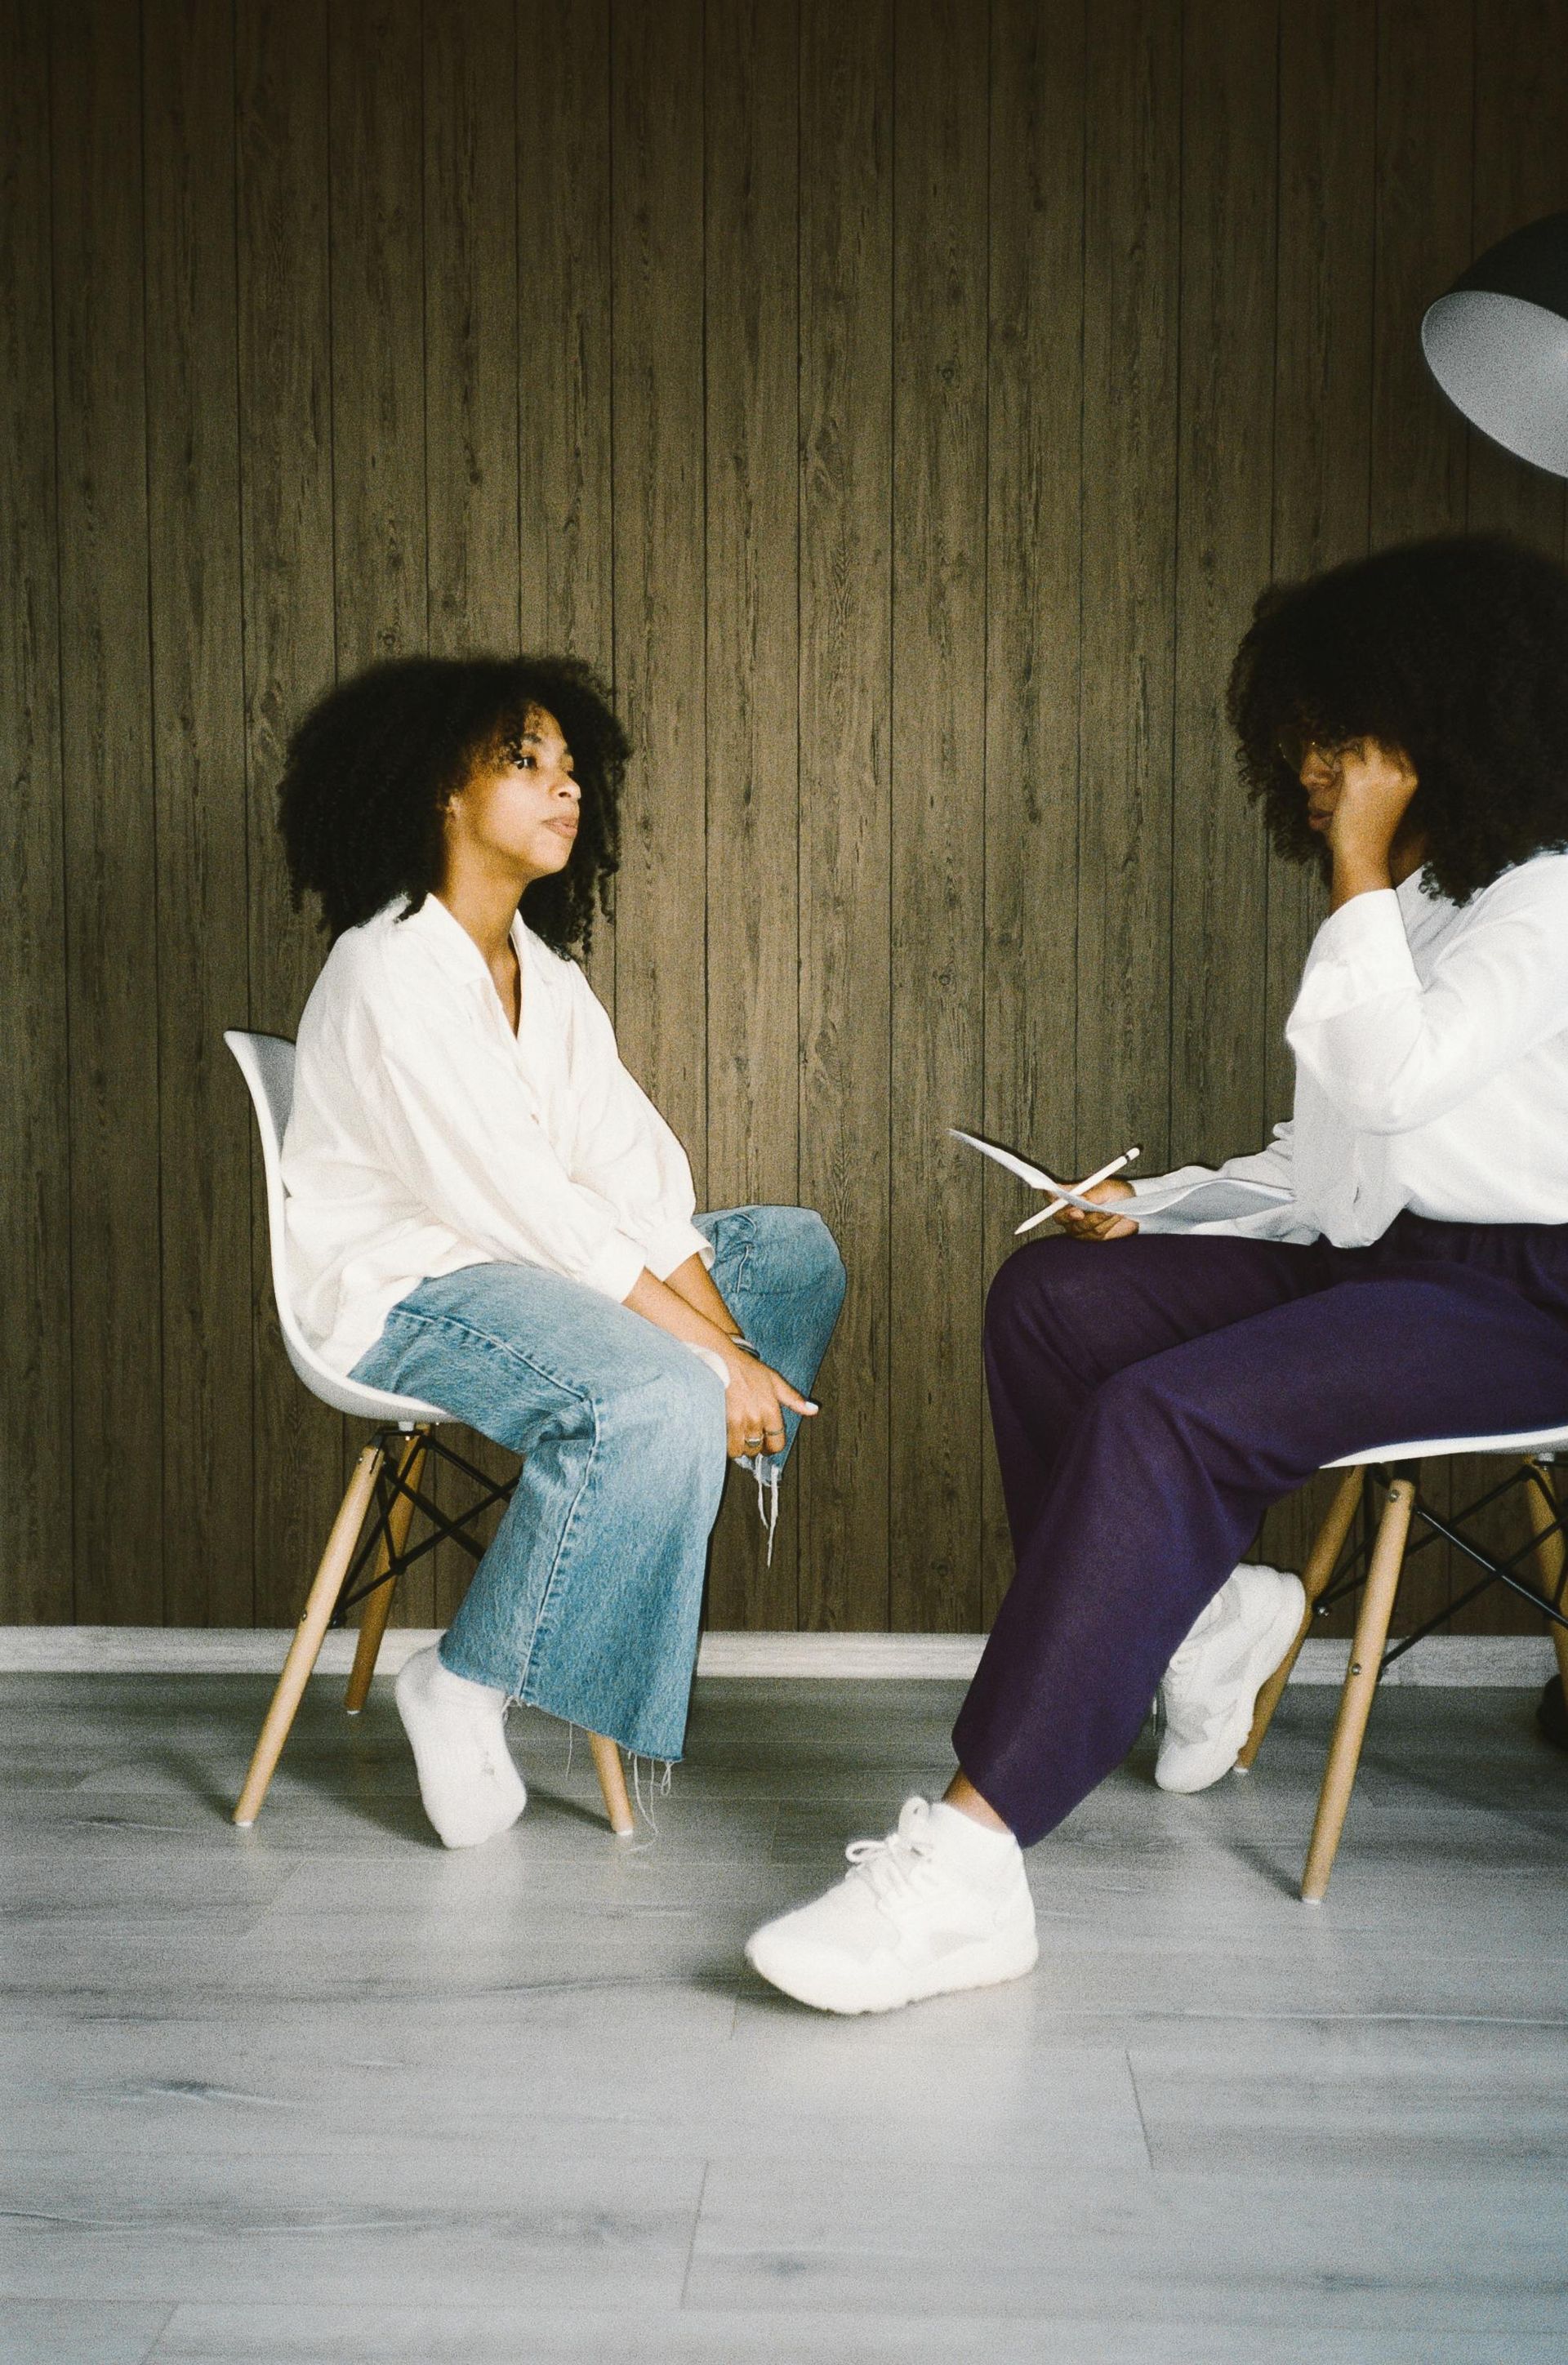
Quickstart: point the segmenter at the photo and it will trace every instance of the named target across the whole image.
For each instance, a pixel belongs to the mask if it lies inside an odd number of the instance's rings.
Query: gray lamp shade
[[[1426,313],[1420,332],[1426,360],[1443,392],[1478,430],[1516,455],[1559,475],[1568,476],[1568,213],[1563,211],[1516,231],[1481,256]]]

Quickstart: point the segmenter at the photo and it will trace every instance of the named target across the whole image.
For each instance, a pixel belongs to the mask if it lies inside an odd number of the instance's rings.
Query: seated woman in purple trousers
[[[1261,599],[1232,672],[1229,706],[1246,779],[1284,857],[1320,863],[1332,893],[1285,1029],[1297,1068],[1293,1124],[1219,1172],[1280,1186],[1263,1213],[1175,1236],[1137,1236],[1138,1185],[1101,1185],[1105,1214],[1062,1218],[1072,1239],[1022,1248],[998,1272],[986,1313],[986,1369],[1017,1569],[953,1735],[959,1769],[940,1803],[909,1799],[888,1840],[856,1844],[850,1875],[824,1896],[756,1932],[747,1950],[755,1967],[786,1992],[822,2009],[858,2012],[1023,1975],[1037,1958],[1034,1912],[1021,1852],[1053,1830],[1127,1753],[1162,1679],[1175,1738],[1160,1754],[1167,1788],[1201,1788],[1232,1764],[1260,1688],[1294,1638],[1303,1597],[1295,1579],[1236,1568],[1267,1508],[1335,1458],[1375,1444],[1551,1425],[1568,1413],[1568,575],[1552,560],[1500,539],[1464,538],[1397,548]]]

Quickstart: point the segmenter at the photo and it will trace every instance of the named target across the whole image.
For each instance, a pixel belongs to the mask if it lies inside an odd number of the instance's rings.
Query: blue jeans
[[[423,1282],[396,1306],[353,1376],[435,1404],[525,1458],[512,1500],[440,1648],[448,1668],[654,1758],[681,1754],[708,1547],[727,1468],[724,1393],[717,1375],[682,1343],[603,1294],[530,1264],[484,1263]],[[811,1210],[754,1205],[696,1218],[715,1252],[712,1280],[747,1339],[801,1393],[809,1395],[842,1303],[845,1268],[827,1226]],[[786,1459],[801,1417],[786,1413]]]

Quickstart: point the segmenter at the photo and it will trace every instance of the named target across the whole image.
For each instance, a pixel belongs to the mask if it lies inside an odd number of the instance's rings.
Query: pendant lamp
[[[1510,453],[1552,473],[1568,476],[1568,212],[1561,212],[1515,231],[1483,254],[1427,311],[1420,330],[1425,358],[1439,387],[1470,423]]]

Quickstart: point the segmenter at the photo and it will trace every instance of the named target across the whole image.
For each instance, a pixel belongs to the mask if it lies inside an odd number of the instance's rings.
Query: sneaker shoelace
[[[929,1838],[895,1832],[883,1840],[861,1840],[849,1844],[845,1854],[853,1870],[850,1877],[863,1879],[879,1901],[914,1895],[928,1888],[935,1848]]]

